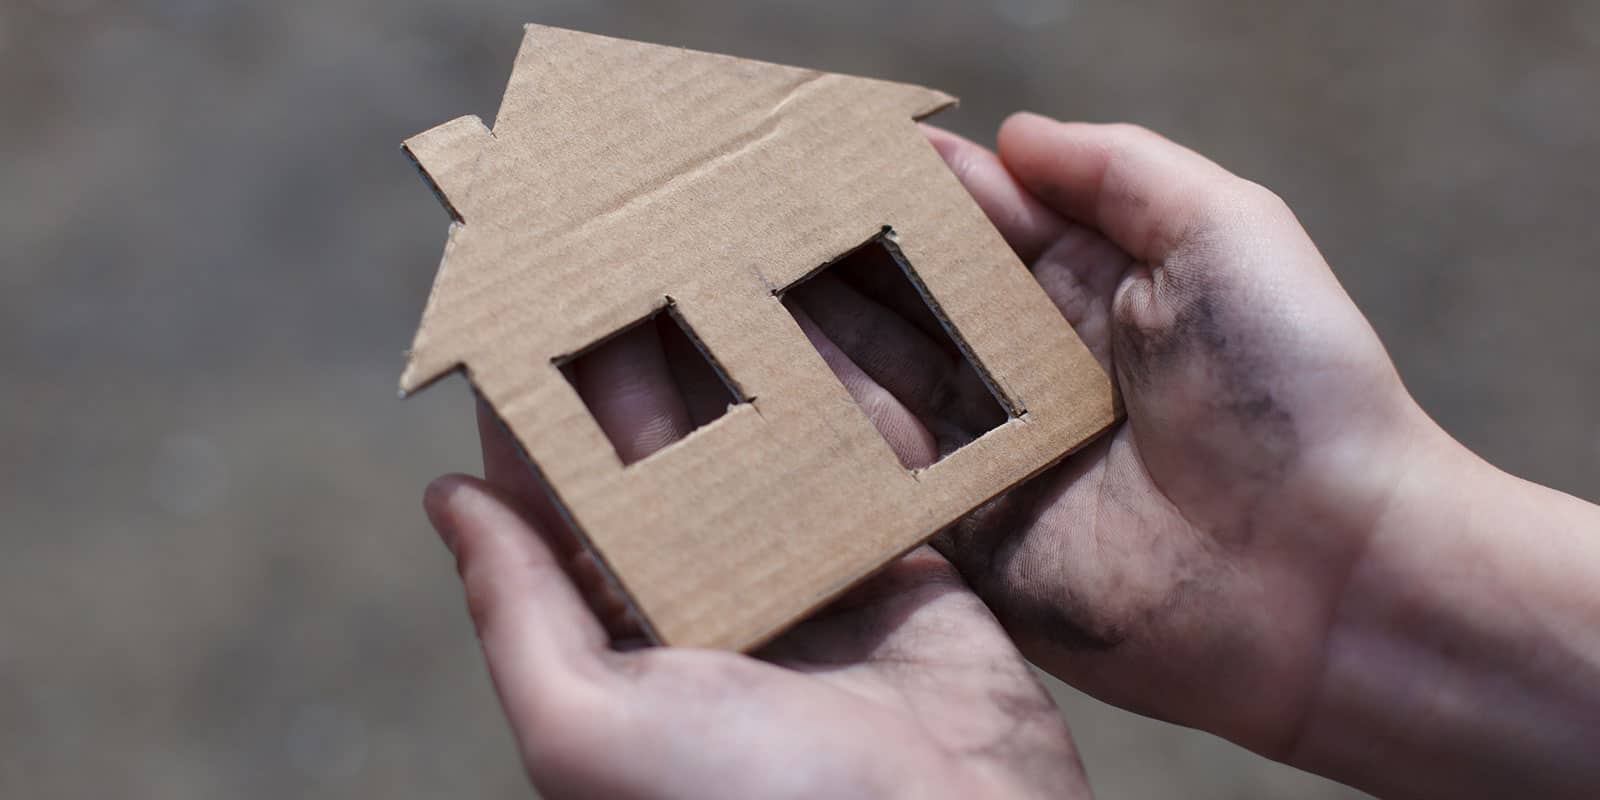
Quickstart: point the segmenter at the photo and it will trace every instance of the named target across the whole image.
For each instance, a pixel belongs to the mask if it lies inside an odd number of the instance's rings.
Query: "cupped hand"
[[[935,128],[926,134],[1110,374],[1118,388],[1127,419],[1104,438],[955,526],[935,541],[1035,663],[1103,699],[1160,718],[1208,729],[1274,757],[1291,758],[1303,719],[1315,699],[1331,620],[1374,518],[1383,513],[1419,415],[1380,344],[1291,212],[1273,194],[1146,130],[1118,125],[1067,124],[1019,114],[1001,129],[997,154]],[[844,305],[832,300],[811,315],[865,376],[866,390],[887,391],[903,401],[879,428],[920,431],[948,451],[994,424],[950,400],[982,390],[948,359],[907,357],[928,349],[916,325],[896,323],[898,305],[860,290]]]
[[[624,629],[622,610],[608,599],[593,561],[572,542],[533,475],[492,413],[479,409],[487,481],[449,475],[431,485],[424,500],[429,516],[454,556],[494,683],[533,782],[546,797],[688,798],[1088,797],[1083,771],[1060,714],[994,618],[942,556],[921,548],[753,656],[677,648],[613,649],[603,620]],[[701,404],[673,381],[672,354],[648,326],[632,331],[572,377],[625,458],[641,457],[688,433]],[[934,456],[924,440],[910,438],[894,442],[904,459],[926,462]]]

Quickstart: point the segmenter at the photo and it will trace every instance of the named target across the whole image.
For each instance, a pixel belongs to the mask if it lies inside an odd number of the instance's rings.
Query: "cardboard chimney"
[[[914,123],[955,101],[929,89],[529,25],[493,129],[471,116],[445,123],[404,143],[455,220],[400,383],[404,394],[460,369],[504,421],[588,547],[595,551],[658,643],[733,649],[757,646],[984,502],[1057,461],[1114,422],[1109,379]],[[892,243],[898,262],[1008,413],[1006,422],[925,469],[907,470],[811,344],[781,300],[784,291],[873,239]],[[722,417],[639,462],[625,465],[561,369],[570,358],[668,308],[721,375],[738,400]]]

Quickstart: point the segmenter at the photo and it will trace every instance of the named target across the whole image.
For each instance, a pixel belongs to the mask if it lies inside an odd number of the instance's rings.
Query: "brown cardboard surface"
[[[664,644],[743,649],[759,644],[983,502],[1054,462],[1113,423],[1110,380],[913,123],[954,101],[938,91],[529,25],[492,133],[468,116],[415,136],[404,144],[456,218],[400,384],[409,393],[460,367],[504,420],[581,533]],[[887,229],[926,293],[1014,413],[1006,423],[926,469],[906,471],[809,342],[777,296],[781,291]],[[558,366],[564,360],[670,304],[747,402],[655,455],[625,467]]]

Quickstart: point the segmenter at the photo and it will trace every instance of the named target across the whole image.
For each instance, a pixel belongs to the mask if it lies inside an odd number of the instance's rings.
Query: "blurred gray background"
[[[394,400],[397,373],[442,247],[447,218],[396,148],[402,137],[467,112],[492,117],[525,21],[934,85],[964,100],[939,122],[987,143],[1004,113],[1024,107],[1064,117],[1143,122],[1278,190],[1291,202],[1387,343],[1414,393],[1447,428],[1501,467],[1591,499],[1600,499],[1600,339],[1596,326],[1600,137],[1600,5],[1592,2],[1348,2],[1301,6],[1258,0],[893,2],[795,2],[299,0],[6,0],[0,7],[0,365],[0,797],[518,797],[528,792],[476,652],[451,569],[418,510],[419,489],[437,472],[477,468],[470,397],[458,380],[403,403]],[[1101,798],[1351,797],[1353,793],[1243,753],[1215,739],[1133,717],[1063,690],[1062,698]]]

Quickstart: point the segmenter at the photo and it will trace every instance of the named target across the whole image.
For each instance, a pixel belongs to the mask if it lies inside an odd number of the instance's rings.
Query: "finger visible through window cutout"
[[[682,439],[696,429],[724,415],[729,407],[743,401],[718,371],[670,303],[648,317],[559,365],[625,465],[638,461]]]
[[[781,294],[786,307],[799,319],[802,314],[848,357],[849,361],[908,410],[935,439],[939,458],[947,455],[1007,421],[1008,411],[985,381],[948,324],[944,322],[907,272],[915,267],[904,263],[884,236],[879,236]],[[872,395],[857,392],[852,394],[888,441],[896,441],[885,427],[899,424],[893,414],[877,413],[862,400]],[[853,376],[832,363],[835,375],[850,389]]]

